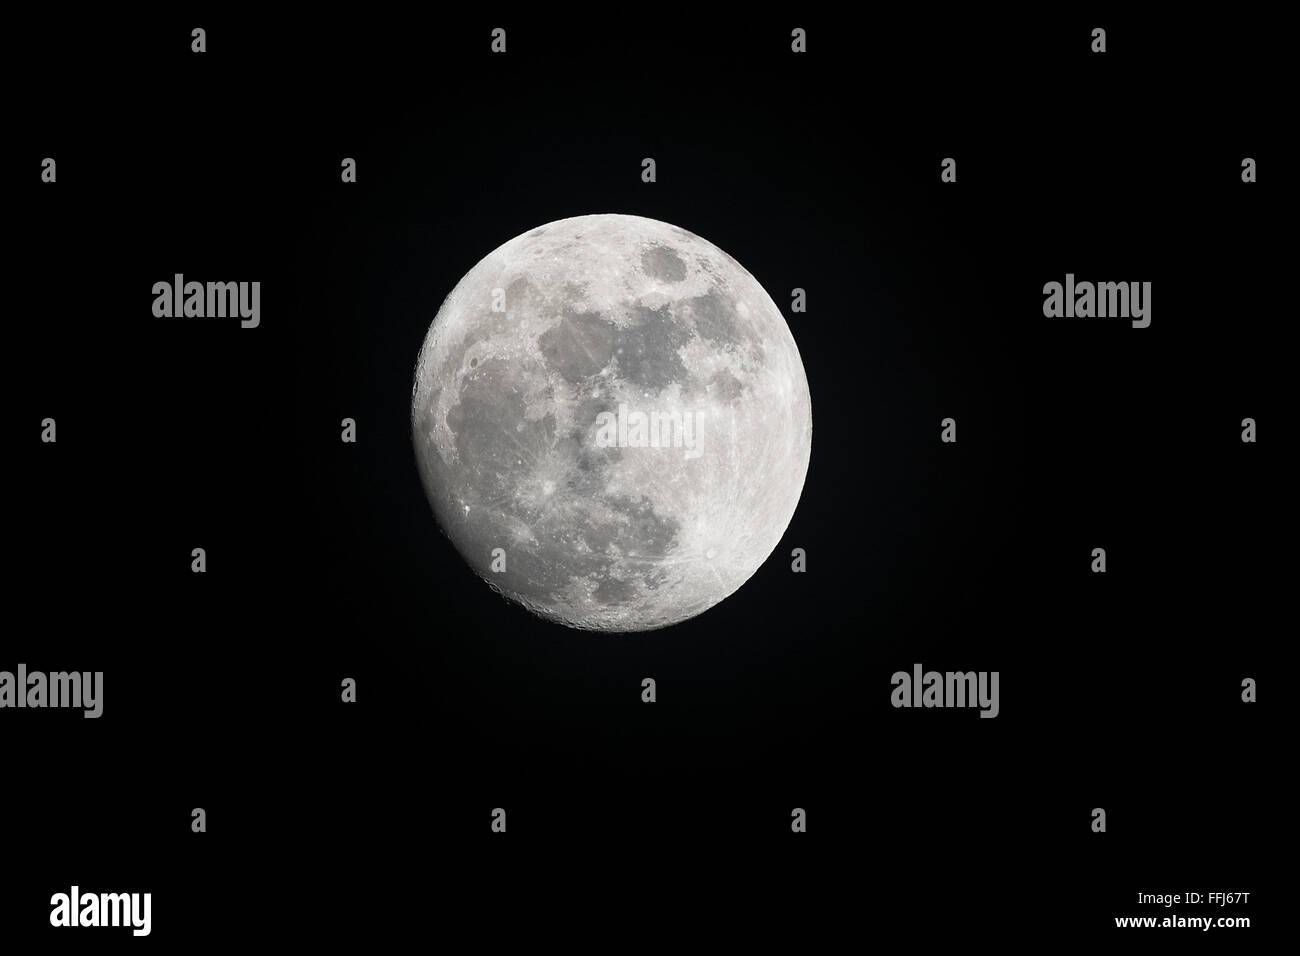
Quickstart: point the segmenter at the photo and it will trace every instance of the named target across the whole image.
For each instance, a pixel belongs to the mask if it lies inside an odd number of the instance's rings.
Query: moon
[[[601,214],[554,220],[504,243],[472,267],[442,303],[419,352],[412,393],[412,433],[419,473],[438,525],[470,567],[494,589],[541,618],[579,629],[611,633],[647,631],[686,621],[717,604],[741,587],[776,548],[798,505],[810,460],[812,421],[808,383],[796,343],[777,306],[755,278],[727,253],[686,229],[639,216]]]

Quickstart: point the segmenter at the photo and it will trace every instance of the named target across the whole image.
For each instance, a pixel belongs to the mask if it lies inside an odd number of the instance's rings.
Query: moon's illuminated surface
[[[421,477],[440,526],[470,566],[492,586],[541,617],[577,628],[614,632],[649,630],[687,620],[723,600],[747,580],[778,544],[798,504],[809,462],[812,424],[809,389],[796,344],[779,309],[753,276],[722,250],[686,230],[643,217],[607,214],[564,219],[536,228],[498,247],[470,270],[442,304],[419,353],[412,402],[413,437]]]

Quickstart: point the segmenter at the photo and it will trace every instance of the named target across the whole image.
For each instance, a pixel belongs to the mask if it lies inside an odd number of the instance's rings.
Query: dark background
[[[15,20],[7,46],[13,108],[5,160],[11,239],[5,381],[10,565],[0,669],[105,671],[105,712],[3,711],[4,933],[90,948],[146,944],[123,930],[49,932],[49,896],[58,891],[152,891],[155,946],[294,937],[321,944],[408,938],[495,943],[755,940],[813,947],[873,939],[1134,939],[1198,931],[1115,930],[1113,916],[1168,914],[1135,905],[1137,892],[1251,890],[1252,929],[1205,934],[1233,947],[1263,939],[1278,825],[1281,592],[1282,301],[1275,27],[1110,16],[847,21],[804,11],[715,22],[695,11],[613,7],[585,17],[235,19],[201,12],[147,20]],[[806,367],[814,409],[813,457],[799,510],[772,558],[733,597],[686,624],[637,636],[596,636],[537,621],[491,594],[437,531],[416,473],[407,420],[415,355],[441,300],[480,257],[517,234],[558,218],[600,212],[641,214],[691,229],[740,260],[786,313]],[[889,676],[918,662],[937,670],[1000,670],[1002,712],[892,709]],[[262,281],[262,324],[152,317],[150,286],[178,272],[200,281]],[[1152,324],[1043,318],[1041,286],[1070,272],[1082,281],[1152,281]],[[1241,157],[1257,158],[1261,183],[1240,183]],[[794,25],[808,29],[809,54],[788,52]],[[343,416],[358,420],[359,444],[338,441]],[[509,31],[505,57],[487,52],[496,25]],[[208,574],[189,573],[191,548],[207,548]],[[57,158],[58,184],[39,183],[42,157]],[[58,419],[57,445],[37,440],[44,416]],[[207,29],[208,53],[189,53],[191,27]],[[492,807],[508,810],[508,834],[489,832]],[[1096,25],[1108,28],[1108,53],[1088,53]],[[357,184],[339,183],[342,157],[358,160]],[[1240,702],[1245,676],[1260,681],[1260,703]],[[958,444],[938,441],[945,416],[958,419]],[[1259,421],[1259,444],[1238,440],[1246,416]],[[1108,573],[1089,572],[1093,547],[1107,548]],[[358,703],[339,702],[342,678],[358,680]],[[958,183],[938,181],[945,156],[958,159]],[[808,810],[808,833],[789,832],[794,806]],[[807,289],[808,312],[789,314],[794,286]],[[807,574],[789,572],[793,547],[807,549]],[[640,703],[644,676],[658,680],[658,703]],[[202,806],[210,830],[190,833],[190,809]],[[658,183],[640,182],[644,156],[656,158]],[[1108,833],[1089,831],[1096,806],[1108,810]]]

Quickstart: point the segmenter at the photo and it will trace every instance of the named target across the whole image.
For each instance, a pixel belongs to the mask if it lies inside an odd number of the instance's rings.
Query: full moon
[[[697,616],[738,590],[775,549],[795,512],[807,472],[811,446],[811,400],[798,349],[780,310],[754,277],[726,252],[685,229],[637,216],[602,214],[553,221],[508,241],[477,263],[451,291],[435,317],[418,356],[412,398],[413,439],[420,476],[439,525],[466,562],[494,589],[544,619],[587,631],[630,632],[662,628]]]

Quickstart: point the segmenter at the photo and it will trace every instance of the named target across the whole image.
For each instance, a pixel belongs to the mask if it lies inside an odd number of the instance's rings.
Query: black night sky
[[[0,923],[50,940],[48,897],[75,882],[104,891],[151,890],[158,941],[273,939],[509,943],[722,935],[819,947],[824,938],[1115,938],[1139,891],[1254,890],[1237,943],[1262,939],[1278,746],[1281,559],[1282,338],[1278,110],[1268,29],[1074,18],[885,21],[751,11],[741,23],[622,6],[586,18],[327,16],[281,21],[184,12],[149,20],[15,23],[6,173],[13,216],[6,387],[12,564],[0,668],[104,670],[106,714],[0,711],[7,876]],[[489,591],[438,532],[416,471],[408,414],[415,356],[440,302],[475,261],[508,239],[554,219],[599,212],[633,213],[685,227],[729,252],[763,284],[791,323],[813,395],[813,452],[803,497],[780,546],[740,591],[693,621],[641,635],[597,636],[537,620]],[[261,280],[263,323],[153,318],[149,287],[178,273],[200,280]],[[1001,672],[1000,715],[890,707],[891,673],[924,667]],[[1041,287],[1065,277],[1153,283],[1152,324],[1044,318]],[[488,53],[491,27],[508,29],[507,55]],[[791,27],[808,29],[809,53],[790,54]],[[1108,27],[1108,53],[1088,52],[1094,25]],[[207,27],[208,53],[190,53],[190,28]],[[44,417],[58,420],[57,445],[36,441]],[[340,418],[357,419],[359,443],[339,442]],[[38,181],[43,156],[58,158],[57,184]],[[1259,160],[1260,183],[1241,183],[1243,156]],[[343,156],[358,160],[358,183],[338,182]],[[1108,833],[1089,832],[1091,808],[1107,808]],[[807,289],[808,312],[789,314],[791,288]],[[492,807],[508,810],[506,835],[488,831]],[[190,573],[191,548],[207,548],[208,573]],[[808,833],[790,833],[791,808],[807,809]],[[210,832],[190,833],[190,808],[202,806]],[[1242,418],[1258,420],[1259,443],[1240,442]],[[1089,572],[1092,548],[1107,549],[1107,574]],[[1246,676],[1262,687],[1258,705],[1239,699]],[[357,679],[357,704],[339,702],[343,677]],[[959,422],[955,446],[938,440],[946,416]],[[939,182],[946,156],[958,159],[958,182]],[[639,700],[644,676],[659,683],[654,706]],[[807,550],[808,573],[790,573],[794,547]],[[640,181],[644,156],[656,158],[658,182]],[[138,942],[114,929],[88,941]]]

